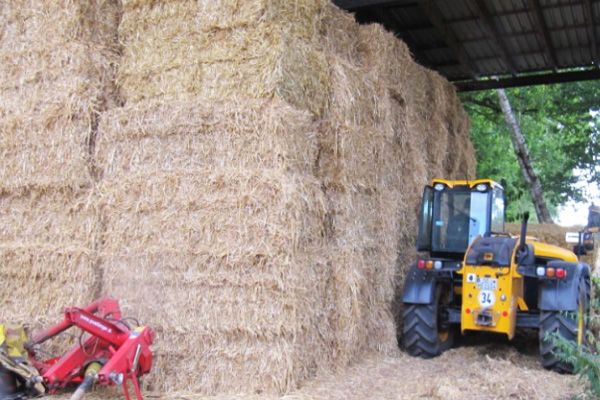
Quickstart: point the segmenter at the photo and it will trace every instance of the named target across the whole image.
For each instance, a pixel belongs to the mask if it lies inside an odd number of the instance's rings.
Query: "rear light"
[[[427,260],[426,263],[426,268],[428,269],[432,269],[434,265],[434,264],[433,260]]]
[[[471,311],[468,307],[466,310],[465,308],[465,313],[468,314],[472,313],[471,312]]]
[[[425,267],[425,260],[418,260],[417,263],[417,267],[420,269],[424,269]]]
[[[438,270],[442,268],[442,261],[438,260],[437,260],[435,261],[434,262],[434,269]]]
[[[560,268],[548,267],[538,266],[536,269],[536,275],[539,277],[548,277],[552,278],[555,277],[561,279],[563,279],[567,277],[567,270],[564,268]]]

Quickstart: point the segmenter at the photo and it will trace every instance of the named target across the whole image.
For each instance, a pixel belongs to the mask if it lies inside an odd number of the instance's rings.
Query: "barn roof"
[[[437,71],[455,84],[461,90],[471,90],[595,79],[600,79],[600,0],[358,0],[332,0],[336,5],[355,14],[357,21],[361,23],[378,22],[393,32],[408,45],[416,61],[425,66]]]

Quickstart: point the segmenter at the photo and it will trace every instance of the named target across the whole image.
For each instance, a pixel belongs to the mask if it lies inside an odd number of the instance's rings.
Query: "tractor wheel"
[[[454,338],[454,331],[448,321],[448,314],[447,310],[449,298],[449,294],[446,288],[439,285],[436,288],[433,304],[407,304],[403,314],[404,320],[404,345],[408,353],[412,356],[418,356],[424,358],[431,358],[437,356],[452,347]]]
[[[556,311],[542,311],[540,316],[539,337],[541,358],[543,367],[561,373],[573,373],[575,369],[573,365],[560,359],[556,356],[558,349],[551,341],[545,339],[546,333],[556,333],[565,340],[573,342],[580,346],[585,344],[585,338],[587,330],[587,322],[585,317],[588,315],[590,304],[590,279],[582,276],[579,281],[578,288],[578,300],[577,298],[578,309],[576,313],[572,312]]]

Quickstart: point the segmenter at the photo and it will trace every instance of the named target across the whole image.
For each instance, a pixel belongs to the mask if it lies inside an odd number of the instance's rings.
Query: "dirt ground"
[[[373,354],[355,363],[343,371],[333,374],[322,375],[301,385],[296,391],[280,396],[260,394],[226,395],[208,397],[189,393],[144,393],[144,399],[175,400],[322,400],[344,399],[351,400],[376,399],[420,400],[424,399],[441,400],[466,399],[489,400],[512,400],[517,399],[562,400],[571,399],[582,392],[576,376],[559,374],[544,370],[539,363],[537,331],[523,331],[511,342],[496,336],[472,334],[461,339],[457,347],[432,360],[413,358],[401,351],[394,358]],[[112,389],[99,388],[84,397],[89,400],[110,399],[124,399],[122,392]],[[54,397],[63,400],[69,399],[71,393],[65,393]]]

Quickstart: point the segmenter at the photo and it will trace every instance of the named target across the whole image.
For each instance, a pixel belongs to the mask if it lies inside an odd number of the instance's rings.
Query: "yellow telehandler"
[[[573,372],[573,365],[563,361],[555,355],[556,346],[547,338],[546,333],[553,332],[580,345],[584,342],[587,326],[583,315],[588,314],[590,306],[590,266],[579,261],[573,252],[526,237],[528,215],[524,217],[519,238],[504,233],[504,191],[501,185],[491,180],[457,181],[434,179],[424,190],[417,244],[417,250],[426,256],[415,261],[406,277],[403,290],[404,316],[403,340],[405,348],[410,355],[426,358],[435,357],[451,347],[457,332],[480,331],[503,334],[512,339],[517,328],[531,328],[539,330],[540,353],[543,367],[567,374]]]

